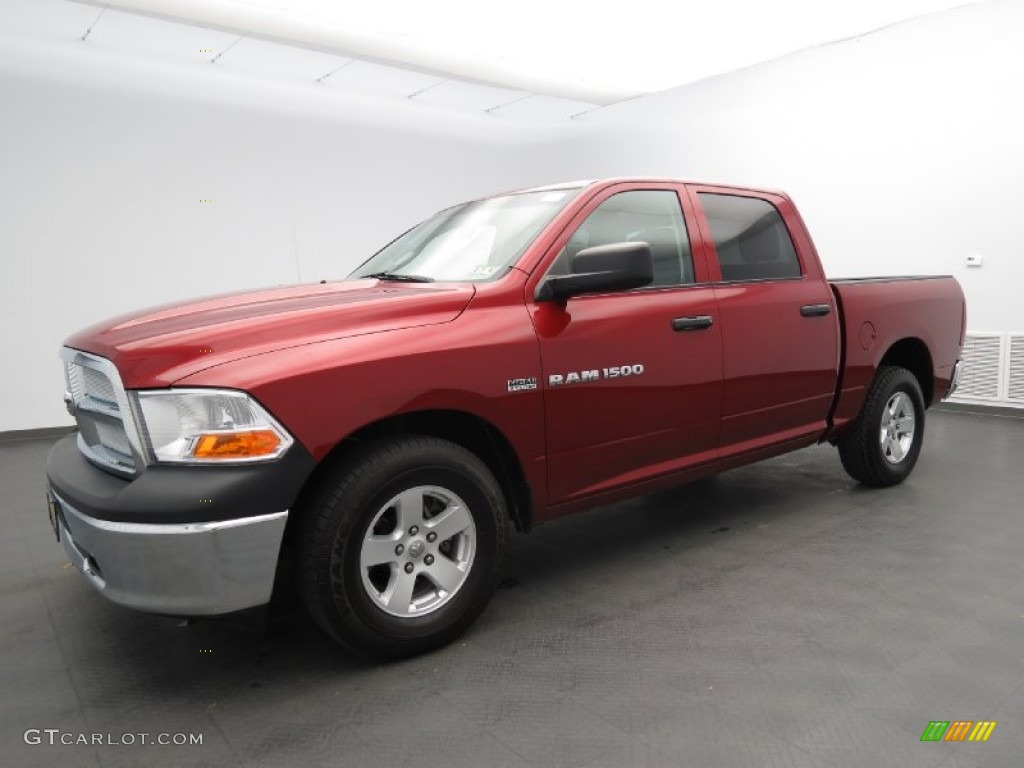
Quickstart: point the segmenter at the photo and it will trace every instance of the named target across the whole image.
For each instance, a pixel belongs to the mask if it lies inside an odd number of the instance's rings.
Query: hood
[[[66,346],[100,355],[115,362],[126,388],[167,386],[186,376],[229,361],[274,350],[333,339],[397,329],[450,322],[463,311],[476,291],[471,284],[401,283],[361,279],[324,284],[304,285],[224,295],[159,307],[102,322],[68,338]]]

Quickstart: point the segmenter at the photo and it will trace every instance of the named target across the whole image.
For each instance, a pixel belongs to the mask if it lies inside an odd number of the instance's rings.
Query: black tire
[[[506,530],[506,504],[497,480],[481,460],[461,446],[437,438],[418,436],[395,436],[365,445],[323,476],[299,509],[300,527],[295,540],[299,589],[303,602],[314,621],[342,645],[363,656],[388,660],[419,654],[450,642],[467,629],[485,608],[494,591]],[[405,527],[399,532],[397,507],[386,506],[403,491],[430,486],[453,494],[463,501],[473,523],[473,554],[460,585],[449,594],[424,579],[419,569],[426,570],[427,555],[409,564],[414,547],[410,538],[404,562],[377,568],[390,568],[383,574],[393,584],[402,577],[398,569],[417,567],[412,579],[421,588],[434,589],[441,604],[423,615],[399,616],[389,614],[378,596],[374,598],[365,583],[360,558],[365,537],[384,508],[395,516],[395,532],[385,535],[404,535]],[[437,548],[442,542],[426,545],[424,535],[418,538],[421,545]],[[421,511],[429,505],[431,497],[425,495]]]
[[[925,421],[925,409],[923,396],[918,380],[909,370],[895,366],[883,366],[878,370],[861,411],[850,430],[837,443],[842,466],[852,478],[868,486],[887,487],[901,483],[912,471],[918,459],[923,441]],[[899,460],[889,460],[886,453],[893,454],[881,444],[883,417],[889,403],[901,393],[908,397],[914,412],[913,433],[909,447]]]

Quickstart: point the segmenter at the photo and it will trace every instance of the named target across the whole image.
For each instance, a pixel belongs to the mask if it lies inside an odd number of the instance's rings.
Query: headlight
[[[159,462],[198,463],[270,461],[282,454],[293,444],[293,437],[245,392],[208,389],[134,391],[151,455]]]

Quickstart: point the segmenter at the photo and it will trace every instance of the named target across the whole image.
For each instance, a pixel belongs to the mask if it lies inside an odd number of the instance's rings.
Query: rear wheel
[[[337,641],[364,655],[391,659],[423,652],[451,641],[467,628],[483,610],[492,595],[505,533],[505,503],[496,479],[483,462],[462,447],[441,439],[409,436],[389,439],[371,444],[327,475],[307,501],[298,538],[301,594],[311,617]]]
[[[843,467],[851,477],[867,485],[879,487],[891,486],[902,482],[914,468],[921,449],[925,419],[924,401],[919,382],[909,370],[894,365],[880,368],[872,384],[861,412],[850,431],[837,442]]]

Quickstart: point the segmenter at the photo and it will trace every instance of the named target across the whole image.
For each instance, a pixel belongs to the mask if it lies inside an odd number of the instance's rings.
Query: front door
[[[604,191],[587,205],[552,248],[544,275],[568,273],[574,253],[587,247],[620,242],[648,242],[654,261],[654,284],[633,291],[571,297],[564,305],[530,300],[529,305],[539,339],[544,388],[550,503],[566,502],[712,460],[717,454],[721,397],[721,337],[713,288],[698,283],[706,282],[705,265],[692,257],[688,231],[696,226],[690,211],[683,212],[680,188],[670,184],[622,184]]]

